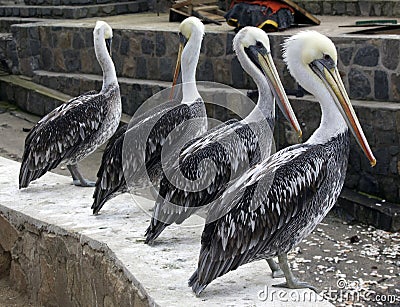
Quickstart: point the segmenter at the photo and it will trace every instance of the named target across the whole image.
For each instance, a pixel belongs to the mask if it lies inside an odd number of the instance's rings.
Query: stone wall
[[[355,16],[371,16],[394,17],[400,17],[400,2],[397,0],[344,0],[340,1],[334,0],[297,0],[296,3],[311,13],[318,15],[340,15]]]
[[[44,225],[39,226],[20,215],[21,220],[17,221],[14,217],[0,215],[0,274],[10,274],[11,282],[17,290],[28,294],[35,305],[48,306],[129,306],[140,307],[149,305],[148,301],[132,283],[126,275],[121,266],[107,246],[97,245],[83,236],[74,235],[61,230],[54,226]]]
[[[400,41],[396,36],[372,37],[347,35],[343,37],[331,37],[338,49],[339,57],[338,66],[351,99],[355,99],[379,101],[393,101],[400,102],[400,54],[391,50],[400,50]],[[17,43],[19,62],[19,69],[22,74],[32,76],[34,70],[44,70],[58,72],[77,72],[93,74],[100,74],[101,70],[94,55],[92,33],[92,28],[67,28],[55,26],[14,25],[12,31]],[[115,29],[113,41],[113,58],[119,77],[168,81],[172,81],[172,73],[176,59],[178,40],[176,33],[164,31],[123,30]],[[232,50],[232,41],[235,34],[230,32],[216,33],[208,32],[205,36],[201,52],[197,73],[198,80],[218,82],[231,85],[237,88],[255,88],[254,84],[250,77],[243,71]],[[281,44],[286,36],[278,34],[270,35],[273,56],[286,89],[297,89],[296,84],[289,74],[282,60]]]
[[[14,73],[18,73],[18,58],[16,49],[15,45],[15,41],[10,33],[0,33],[0,59],[1,63],[0,66],[0,70],[10,71]]]
[[[352,144],[350,164],[346,186],[385,198],[400,204],[399,180],[400,168],[400,152],[398,135],[400,131],[400,53],[400,41],[397,36],[371,37],[356,35],[331,37],[337,46],[339,58],[338,67],[351,99],[364,100],[363,104],[356,107],[361,122],[378,160],[378,165],[372,169],[360,153],[357,144]],[[91,74],[101,74],[100,68],[95,58],[92,43],[92,28],[22,25],[14,25],[12,30],[17,43],[20,73],[33,76],[35,70],[42,70],[65,73],[77,72]],[[119,76],[129,78],[171,81],[172,73],[176,59],[178,40],[176,33],[170,31],[126,30],[115,29],[113,41],[113,59]],[[197,80],[214,81],[230,85],[236,88],[255,88],[254,83],[242,69],[232,50],[233,32],[207,32],[202,46],[197,73]],[[272,54],[286,90],[296,90],[297,86],[282,60],[281,44],[286,37],[280,33],[270,35]],[[307,102],[297,111],[306,115],[303,121],[315,129],[318,123],[315,119],[319,117],[317,106],[311,107]],[[279,144],[290,144],[285,132]]]
[[[348,169],[345,184],[347,188],[354,189],[372,195],[377,195],[391,202],[400,203],[400,110],[395,103],[390,104],[370,106],[366,101],[352,101],[356,113],[362,125],[363,130],[377,160],[376,167],[371,167],[368,160],[353,136],[351,134],[351,146]],[[307,140],[311,134],[318,126],[321,113],[318,103],[314,102],[309,96],[304,98],[291,98],[291,103],[302,128],[303,134],[303,140]],[[297,137],[281,114],[281,117],[275,130],[277,142],[280,149],[297,142]]]

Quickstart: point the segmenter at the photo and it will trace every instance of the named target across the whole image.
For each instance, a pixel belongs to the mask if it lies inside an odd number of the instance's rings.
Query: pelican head
[[[93,34],[95,38],[103,38],[106,44],[106,46],[107,50],[111,57],[111,46],[113,34],[112,29],[106,22],[102,21],[97,21],[94,29]]]
[[[261,29],[254,27],[245,27],[236,34],[233,43],[233,47],[243,68],[251,75],[258,73],[263,75],[263,77],[267,79],[269,86],[273,93],[280,108],[285,116],[299,135],[301,138],[302,132],[296,117],[287,97],[271,55],[269,38],[267,34]]]
[[[202,22],[197,18],[192,16],[187,18],[183,21],[181,23],[179,27],[179,47],[177,60],[173,79],[173,83],[171,92],[170,97],[172,97],[174,87],[176,83],[181,65],[182,56],[183,50],[188,41],[195,35],[200,41],[204,35],[204,26]],[[195,57],[191,57],[187,57],[190,62]]]
[[[292,76],[298,81],[301,86],[314,95],[318,96],[322,88],[325,88],[329,93],[353,134],[369,160],[372,166],[376,165],[376,160],[372,152],[366,139],[358,119],[355,113],[337,68],[337,52],[334,44],[329,38],[315,31],[303,31],[286,40],[284,44],[284,59]],[[321,101],[321,104],[326,102]]]

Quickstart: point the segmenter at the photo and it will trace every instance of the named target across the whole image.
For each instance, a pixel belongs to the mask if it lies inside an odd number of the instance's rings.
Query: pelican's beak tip
[[[371,167],[374,167],[376,164],[376,160],[374,157],[374,159],[370,161]]]
[[[301,128],[298,132],[298,138],[301,139],[303,134]]]

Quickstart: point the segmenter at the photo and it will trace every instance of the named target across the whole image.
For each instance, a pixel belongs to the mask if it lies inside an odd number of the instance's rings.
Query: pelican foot
[[[280,269],[279,269],[275,271],[272,271],[272,277],[275,278],[281,278],[285,277],[284,272]]]
[[[85,187],[95,187],[95,183],[94,181],[90,181],[85,179],[83,181],[78,179],[74,179],[76,180],[73,180],[73,184],[76,186]]]
[[[272,272],[272,277],[275,278],[280,278],[285,277],[284,273],[281,269],[278,263],[277,263],[271,258],[267,259],[266,260]]]
[[[302,282],[296,279],[293,280],[289,282],[288,281],[283,283],[273,285],[273,287],[278,287],[294,289],[308,288],[316,292],[317,292],[317,288],[306,282]]]

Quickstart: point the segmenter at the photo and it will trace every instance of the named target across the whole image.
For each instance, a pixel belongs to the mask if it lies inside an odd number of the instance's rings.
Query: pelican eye
[[[330,55],[326,54],[324,54],[324,58],[326,61],[330,61],[331,59]]]
[[[263,45],[260,41],[256,41],[256,46],[259,47],[263,47]]]

